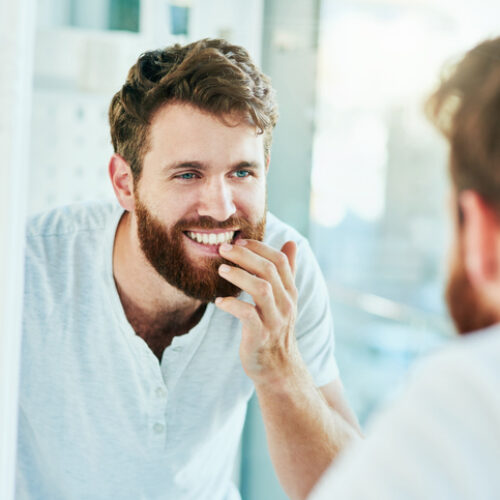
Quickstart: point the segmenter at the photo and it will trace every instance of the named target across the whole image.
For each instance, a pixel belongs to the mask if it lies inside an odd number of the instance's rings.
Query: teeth
[[[234,231],[231,231],[223,233],[205,233],[187,232],[188,237],[199,243],[210,245],[218,245],[222,244],[226,242],[231,242],[234,236]]]

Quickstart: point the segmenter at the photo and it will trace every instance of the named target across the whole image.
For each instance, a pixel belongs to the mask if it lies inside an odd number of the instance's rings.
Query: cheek
[[[170,221],[174,223],[180,219],[195,215],[196,213],[197,200],[199,199],[199,195],[195,189],[189,190],[167,190],[155,192],[155,199],[151,206],[154,207],[154,212],[165,221]]]
[[[266,191],[265,186],[260,186],[256,189],[251,190],[242,190],[235,194],[234,202],[239,212],[243,212],[248,217],[252,219],[260,218],[266,209]]]

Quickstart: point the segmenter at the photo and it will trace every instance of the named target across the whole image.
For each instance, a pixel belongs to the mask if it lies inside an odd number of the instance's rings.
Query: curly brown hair
[[[450,168],[452,180],[457,193],[470,189],[475,191],[487,202],[496,208],[500,209],[500,38],[495,38],[481,43],[471,50],[457,63],[447,69],[438,88],[426,103],[427,114],[450,142]]]
[[[224,120],[228,114],[236,112],[256,126],[264,136],[265,158],[269,158],[273,130],[278,118],[278,113],[275,93],[268,78],[255,66],[246,50],[221,39],[205,39],[183,46],[178,44],[162,49],[143,53],[129,71],[125,85],[113,96],[109,109],[109,120],[114,151],[119,154],[129,163],[135,181],[140,178],[144,155],[149,150],[148,132],[153,116],[158,109],[168,102],[187,102]]]

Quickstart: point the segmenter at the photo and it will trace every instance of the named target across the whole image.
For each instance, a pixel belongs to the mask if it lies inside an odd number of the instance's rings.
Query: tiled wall
[[[112,150],[107,119],[107,109],[111,96],[52,88],[48,89],[38,88],[34,92],[32,124],[32,145],[31,149],[29,210],[31,214],[59,205],[80,201],[113,198],[113,192],[107,174],[107,166]]]

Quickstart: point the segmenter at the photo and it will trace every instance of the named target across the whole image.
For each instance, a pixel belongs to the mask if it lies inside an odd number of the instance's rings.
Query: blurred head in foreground
[[[439,87],[427,102],[427,114],[449,141],[450,149],[449,164],[452,183],[451,196],[455,227],[446,297],[450,312],[459,333],[468,333],[490,326],[500,321],[500,37],[482,43],[468,52],[464,58],[446,72]]]

